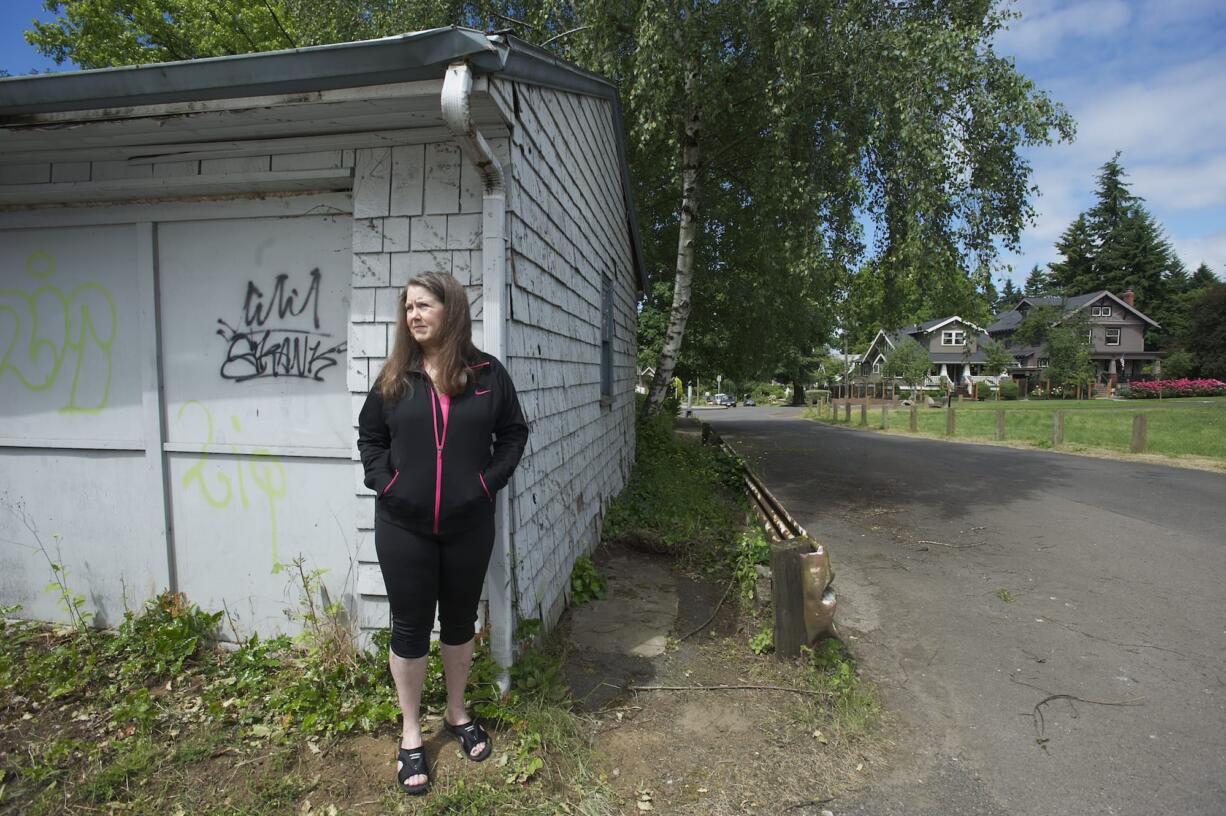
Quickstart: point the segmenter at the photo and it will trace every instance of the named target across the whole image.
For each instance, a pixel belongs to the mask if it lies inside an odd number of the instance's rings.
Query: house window
[[[600,370],[601,378],[601,398],[612,398],[614,392],[613,375],[613,350],[614,328],[613,291],[611,278],[605,276],[602,281],[601,305],[602,317]]]
[[[961,346],[965,345],[965,332],[961,330],[944,330],[942,333],[942,339],[941,344],[944,346]]]
[[[1106,346],[1116,346],[1120,345],[1121,329],[1117,328],[1108,328],[1105,330],[1106,342]]]
[[[1112,314],[1112,307],[1109,305],[1102,305],[1100,306],[1095,306],[1091,307],[1091,317],[1110,317]]]
[[[1050,363],[1049,358],[1040,358],[1038,361],[1038,368],[1044,368],[1049,367]]]
[[[882,369],[880,360],[873,363],[872,370],[874,374],[880,374]]]

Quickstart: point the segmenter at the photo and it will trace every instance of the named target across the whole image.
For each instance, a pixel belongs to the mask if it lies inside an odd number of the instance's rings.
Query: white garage
[[[209,610],[227,609],[240,633],[285,631],[299,595],[290,564],[321,571],[330,598],[342,601],[360,630],[385,626],[388,614],[372,545],[373,497],[363,486],[354,443],[355,414],[388,349],[398,287],[418,270],[445,269],[466,283],[474,309],[476,343],[507,361],[533,429],[525,460],[499,504],[499,538],[486,593],[496,657],[510,660],[510,632],[521,617],[555,620],[565,605],[573,559],[595,546],[603,510],[626,479],[633,456],[634,308],[642,280],[616,95],[609,84],[511,38],[451,28],[362,43],[163,65],[0,80],[0,604],[21,604],[24,617],[63,619],[56,597],[43,591],[55,561],[102,625],[168,588]]]

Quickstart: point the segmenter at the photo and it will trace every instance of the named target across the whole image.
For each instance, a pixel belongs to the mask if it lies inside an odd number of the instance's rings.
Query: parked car
[[[747,396],[743,402],[743,405],[749,407],[756,406],[756,402],[752,398]]]
[[[713,404],[728,407],[736,407],[736,400],[728,395],[720,393],[713,396]]]

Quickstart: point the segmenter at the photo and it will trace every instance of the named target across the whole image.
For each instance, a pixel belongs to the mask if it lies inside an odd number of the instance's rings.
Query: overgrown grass
[[[192,812],[259,814],[303,812],[304,797],[321,783],[301,770],[302,757],[346,735],[385,733],[390,738],[400,717],[386,660],[387,636],[378,637],[374,651],[362,652],[336,639],[331,610],[305,608],[306,628],[302,638],[249,639],[230,652],[216,648],[211,638],[221,616],[203,612],[178,595],[165,594],[128,616],[115,632],[53,627],[10,619],[0,626],[0,813],[44,814],[91,811],[101,806],[141,814]],[[602,784],[585,771],[585,728],[572,711],[559,669],[561,648],[536,637],[534,627],[526,626],[513,692],[500,696],[495,681],[498,671],[481,640],[470,678],[469,699],[478,715],[497,727],[496,740],[503,754],[498,785],[452,776],[438,785],[446,808],[431,800],[425,812],[488,813],[484,804],[494,802],[501,814],[553,813],[558,803],[600,814]],[[422,708],[440,716],[446,702],[443,675],[436,644],[431,651]],[[220,782],[209,770],[221,755],[227,765],[250,766]],[[395,791],[389,754],[387,788],[400,811],[405,798]],[[6,618],[20,610],[2,609]]]
[[[641,548],[686,558],[696,554],[723,550],[728,542],[737,540],[748,505],[740,489],[740,463],[718,448],[679,438],[674,433],[674,416],[665,410],[653,418],[638,420],[637,453],[629,482],[622,492],[610,505],[603,530],[604,540],[620,540]]]
[[[1068,449],[1104,450],[1123,454],[1130,450],[1133,415],[1145,414],[1148,423],[1146,452],[1173,457],[1196,456],[1226,461],[1226,400],[1155,401],[1062,400],[955,402],[955,438],[994,440],[996,427],[995,411],[1006,411],[1005,441],[1023,443],[1042,448],[1051,448],[1054,411],[1062,411],[1064,415],[1064,447]],[[946,410],[922,407],[917,408],[918,432],[925,435],[945,437]],[[806,412],[806,417],[836,424],[859,425],[859,406],[853,404],[850,422],[844,419],[844,411],[838,410],[834,419],[811,410]],[[893,407],[889,411],[889,429],[894,432],[908,433],[909,409]],[[875,406],[868,411],[868,427],[879,428],[883,425],[882,408]]]

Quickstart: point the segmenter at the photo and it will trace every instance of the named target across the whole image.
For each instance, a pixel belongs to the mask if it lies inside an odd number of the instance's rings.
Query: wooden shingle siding
[[[513,89],[519,110],[511,141],[512,186],[509,201],[511,312],[508,364],[532,427],[528,448],[515,478],[512,502],[516,576],[520,617],[539,617],[551,626],[565,606],[570,571],[577,556],[589,552],[598,544],[599,526],[609,499],[624,487],[634,449],[635,303],[637,295],[623,191],[612,129],[615,125],[609,102],[520,84]],[[608,276],[614,301],[614,394],[611,405],[602,404],[600,371],[603,279]],[[491,81],[491,90],[513,109],[511,84]]]
[[[396,323],[401,319],[398,299],[401,288],[413,277],[433,270],[454,273],[466,287],[474,317],[474,338],[481,338],[481,252],[472,248],[480,246],[480,216],[461,211],[463,177],[458,149],[448,142],[357,149],[354,153],[354,272],[350,311],[350,349],[348,357],[348,385],[353,397],[353,426],[369,388],[373,385],[395,338]],[[353,452],[355,498],[358,503],[358,562],[356,585],[360,596],[358,624],[366,633],[388,626],[388,607],[373,542],[374,494],[363,485],[363,471],[355,445]]]

